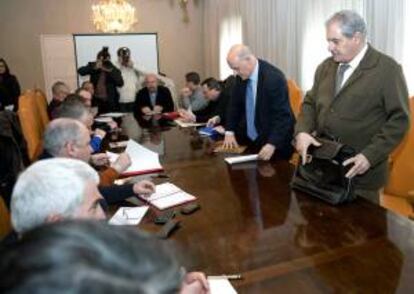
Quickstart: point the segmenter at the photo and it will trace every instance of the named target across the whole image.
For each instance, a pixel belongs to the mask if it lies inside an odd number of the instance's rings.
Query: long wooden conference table
[[[178,258],[188,270],[204,271],[207,275],[241,274],[244,279],[230,281],[239,293],[414,293],[414,223],[408,219],[390,212],[363,199],[341,206],[331,206],[309,196],[291,190],[289,186],[294,166],[287,161],[271,162],[255,162],[230,166],[225,163],[223,155],[212,152],[214,142],[210,139],[200,137],[195,129],[181,129],[177,127],[165,127],[159,122],[139,125],[131,115],[123,119],[123,129],[129,137],[160,154],[160,160],[169,179],[156,179],[157,184],[168,180],[196,197],[202,209],[188,216],[177,215],[177,219],[181,220],[181,227],[170,237],[179,248]],[[138,228],[155,232],[159,227],[152,223],[152,218],[159,213],[152,208]]]

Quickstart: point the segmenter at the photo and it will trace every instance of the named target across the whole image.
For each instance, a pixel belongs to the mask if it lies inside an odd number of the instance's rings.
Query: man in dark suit
[[[355,194],[379,204],[379,189],[385,184],[387,176],[388,156],[401,141],[409,126],[408,92],[401,66],[391,58],[377,51],[368,44],[366,38],[366,23],[356,12],[344,10],[334,14],[326,23],[328,47],[332,55],[320,64],[316,72],[313,87],[306,95],[295,131],[296,148],[301,155],[304,164],[308,148],[312,145],[319,146],[320,144],[311,134],[315,132],[320,136],[327,135],[338,139],[343,143],[353,147],[357,154],[343,163],[351,167],[346,176],[350,178],[355,178]]]
[[[295,120],[289,103],[287,83],[283,73],[277,68],[265,61],[256,58],[248,47],[244,45],[234,45],[230,50],[227,57],[227,61],[229,65],[235,72],[238,76],[233,91],[226,124],[226,130],[224,144],[224,148],[232,148],[238,146],[238,141],[245,145],[245,143],[258,150],[259,159],[266,160],[273,158],[289,159],[294,149],[291,144],[293,131]]]
[[[159,114],[165,112],[170,112],[174,110],[174,103],[170,92],[168,88],[158,85],[157,75],[153,74],[147,74],[145,77],[145,87],[138,92],[136,96],[134,110],[135,117],[139,117],[145,115]]]

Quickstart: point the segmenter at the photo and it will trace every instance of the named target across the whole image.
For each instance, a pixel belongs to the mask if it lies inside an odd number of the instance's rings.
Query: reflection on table
[[[189,216],[177,215],[183,226],[171,236],[179,248],[178,257],[189,270],[201,270],[211,275],[241,273],[245,279],[231,282],[240,293],[395,293],[414,293],[414,283],[410,280],[414,275],[414,229],[412,221],[403,218],[361,199],[349,204],[334,207],[303,194],[292,192],[289,186],[294,167],[287,161],[269,162],[258,162],[229,166],[223,160],[224,155],[212,153],[214,142],[207,138],[200,137],[195,129],[180,129],[168,121],[156,120],[137,122],[132,116],[124,119],[122,127],[126,134],[140,143],[159,153],[161,162],[169,179],[156,179],[157,182],[169,181],[197,197],[202,209]],[[152,218],[157,212],[153,210],[139,227],[144,230],[155,231],[160,228],[152,223]]]

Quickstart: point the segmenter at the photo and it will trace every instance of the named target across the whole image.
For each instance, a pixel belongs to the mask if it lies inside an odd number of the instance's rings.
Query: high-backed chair
[[[290,80],[287,80],[288,87],[289,97],[291,108],[296,118],[297,118],[300,112],[302,103],[302,91],[294,80],[288,79]]]
[[[414,197],[410,195],[414,189],[414,120],[412,119],[414,115],[414,96],[410,100],[410,106],[411,120],[410,129],[403,141],[396,149],[391,156],[389,179],[384,191],[383,195],[381,198],[381,205],[385,207],[408,216],[414,216],[413,203]]]
[[[43,91],[39,89],[35,89],[36,103],[37,107],[40,117],[42,123],[42,127],[43,131],[45,130],[49,122],[49,119],[47,111],[47,107],[48,105],[46,96]]]
[[[33,162],[41,152],[42,148],[42,138],[44,130],[42,120],[36,102],[36,96],[35,91],[31,90],[27,90],[20,96],[19,101],[19,107],[18,114],[23,134],[27,143],[28,151],[28,155],[29,159]]]
[[[12,229],[11,225],[10,214],[6,206],[2,196],[0,194],[0,240],[2,239],[10,233]]]

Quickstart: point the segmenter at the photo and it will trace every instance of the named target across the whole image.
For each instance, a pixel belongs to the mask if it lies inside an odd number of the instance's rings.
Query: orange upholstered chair
[[[47,111],[47,105],[48,107],[46,95],[39,89],[35,89],[35,92],[37,109],[39,113],[42,124],[42,127],[43,131],[45,130],[49,122],[49,119]]]
[[[11,224],[10,215],[2,196],[0,196],[0,240],[2,239],[10,233],[12,229],[11,226]]]
[[[288,87],[289,97],[291,108],[296,118],[297,118],[301,109],[302,101],[302,92],[294,80],[289,79],[287,82],[288,83]]]
[[[403,141],[391,155],[389,179],[381,199],[381,205],[392,210],[399,212],[408,216],[414,216],[413,205],[412,205],[414,198],[412,195],[414,189],[414,122],[413,118],[414,114],[414,96],[410,100],[410,107],[411,119],[410,130]]]
[[[23,134],[26,140],[28,149],[28,153],[29,159],[33,162],[42,151],[42,138],[44,130],[42,122],[36,101],[36,96],[35,91],[31,90],[27,90],[20,96],[19,101],[19,107],[18,114]]]

